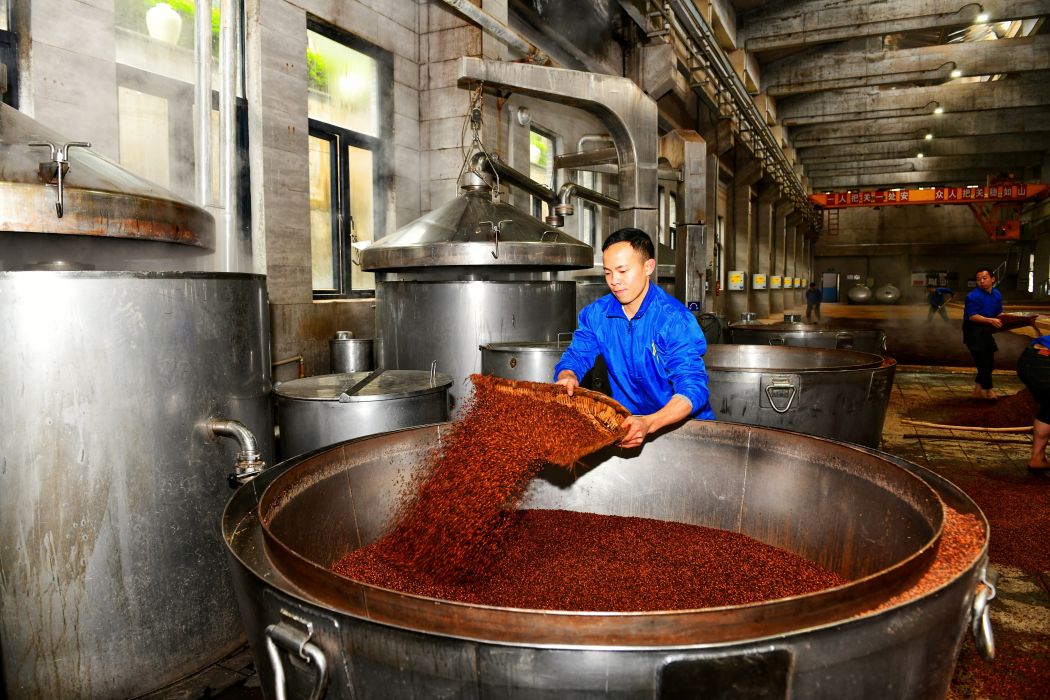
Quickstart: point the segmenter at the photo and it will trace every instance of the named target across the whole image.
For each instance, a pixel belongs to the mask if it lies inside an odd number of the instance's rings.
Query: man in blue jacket
[[[962,330],[964,343],[972,355],[977,371],[973,394],[975,398],[996,399],[997,397],[993,390],[993,372],[995,361],[994,355],[998,348],[993,333],[1002,327],[1002,322],[998,317],[1003,310],[1001,293],[995,287],[996,277],[989,268],[982,268],[977,271],[975,279],[977,286],[966,295],[964,306]]]
[[[554,369],[554,381],[566,387],[570,395],[600,353],[607,365],[612,396],[633,414],[624,424],[628,432],[619,444],[626,448],[640,447],[648,434],[691,417],[710,420],[715,418],[709,402],[708,379],[702,356],[706,353],[706,340],[696,320],[684,305],[650,282],[656,263],[654,246],[648,235],[639,229],[625,228],[612,233],[602,244],[604,275],[611,292],[585,307],[579,314],[578,327],[571,343]]]

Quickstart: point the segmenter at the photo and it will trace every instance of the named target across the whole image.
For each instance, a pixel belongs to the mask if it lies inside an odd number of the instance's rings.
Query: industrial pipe
[[[280,360],[274,361],[270,364],[273,368],[297,362],[298,364],[298,378],[305,378],[305,362],[303,354],[298,354],[294,356]]]
[[[465,17],[476,24],[484,31],[497,38],[509,47],[522,53],[532,62],[543,64],[551,63],[550,57],[497,19],[471,3],[467,0],[444,0],[444,2]]]
[[[480,173],[483,168],[493,171],[499,180],[509,182],[546,202],[551,213],[559,203],[559,196],[552,189],[533,180],[528,176],[510,166],[495,155],[479,152],[471,158],[469,169],[475,173]],[[548,219],[556,218],[552,214]]]
[[[225,418],[212,418],[206,422],[205,426],[212,438],[227,437],[237,440],[240,449],[235,459],[235,473],[228,476],[228,481],[231,487],[235,487],[248,481],[263,471],[266,466],[254,435],[249,428],[239,421]]]
[[[574,214],[573,196],[609,209],[615,212],[619,210],[620,202],[616,199],[580,185],[574,182],[566,182],[558,191],[558,203],[554,208],[554,215],[559,221],[555,226],[563,226],[565,216]]]

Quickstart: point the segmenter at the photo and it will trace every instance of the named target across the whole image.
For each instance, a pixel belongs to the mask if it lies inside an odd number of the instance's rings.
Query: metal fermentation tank
[[[243,643],[218,525],[223,503],[228,497],[227,475],[272,463],[273,441],[268,313],[265,279],[257,275],[196,271],[214,242],[214,221],[209,213],[131,175],[85,147],[67,148],[66,140],[5,105],[0,105],[0,336],[4,343],[0,374],[0,430],[3,434],[3,467],[0,471],[0,696],[48,698],[125,698],[146,694],[215,662]],[[58,216],[59,188],[40,179],[51,168],[62,168],[62,216]],[[28,145],[33,140],[58,144],[55,150]]]
[[[469,391],[466,377],[481,370],[481,346],[489,343],[521,341],[557,341],[558,335],[575,329],[575,283],[555,279],[556,271],[592,267],[593,248],[507,204],[493,200],[489,186],[480,182],[464,187],[461,196],[368,247],[362,254],[362,268],[376,272],[376,365],[390,369],[429,370],[435,361],[437,370],[452,377],[451,395],[454,409]]]

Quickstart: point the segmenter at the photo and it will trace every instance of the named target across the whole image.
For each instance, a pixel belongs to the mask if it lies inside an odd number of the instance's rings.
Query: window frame
[[[4,103],[17,109],[18,105],[19,75],[18,66],[18,54],[19,34],[14,28],[16,24],[16,13],[13,2],[9,2],[7,8],[7,23],[8,29],[0,29],[0,62],[7,68],[7,88],[0,97]]]
[[[528,161],[531,175],[531,134],[535,133],[551,142],[550,158],[551,162],[551,180],[550,184],[537,183],[549,187],[552,191],[558,192],[558,169],[554,164],[558,149],[558,137],[556,133],[543,127],[533,124],[529,124],[529,143],[530,151]],[[538,197],[530,195],[530,212],[535,218],[543,220],[543,206],[545,202]],[[548,210],[548,215],[554,213]]]
[[[375,289],[354,289],[352,283],[353,252],[350,241],[354,226],[351,211],[349,172],[349,146],[372,152],[373,180],[373,240],[378,241],[385,231],[388,216],[387,199],[391,190],[392,171],[388,152],[393,141],[392,127],[393,115],[393,54],[345,31],[312,17],[307,17],[307,29],[369,57],[376,62],[377,76],[376,98],[379,102],[377,113],[379,136],[373,136],[308,117],[309,135],[320,138],[334,138],[332,151],[333,155],[332,200],[334,204],[332,216],[333,272],[336,285],[331,289],[315,289],[311,280],[312,296],[314,300],[374,298]]]

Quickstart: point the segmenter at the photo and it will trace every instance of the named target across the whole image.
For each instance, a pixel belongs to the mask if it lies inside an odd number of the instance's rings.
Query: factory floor
[[[992,603],[992,619],[996,642],[996,660],[989,663],[977,655],[968,632],[948,696],[951,700],[1050,698],[1050,506],[1050,476],[1030,475],[1025,468],[1031,445],[1030,434],[937,428],[908,422],[916,417],[928,423],[950,422],[930,419],[940,415],[953,415],[952,425],[963,425],[957,417],[968,412],[987,426],[992,404],[972,399],[973,376],[969,356],[961,342],[961,304],[950,305],[948,324],[938,318],[926,323],[926,305],[865,306],[822,304],[822,325],[830,327],[881,327],[887,332],[887,354],[899,361],[882,437],[882,449],[939,473],[965,490],[983,510],[991,525],[990,561],[999,576],[997,599]],[[149,696],[154,700],[209,698],[247,700],[263,697],[247,651],[242,652],[176,687]],[[1004,410],[1023,387],[1012,368],[1032,333],[1032,329],[997,334],[999,348],[994,384]],[[1006,310],[1038,314],[1044,310],[1030,305]],[[782,313],[761,320],[781,321]],[[1031,425],[1028,418],[1016,427]],[[786,311],[803,313],[804,307]]]

